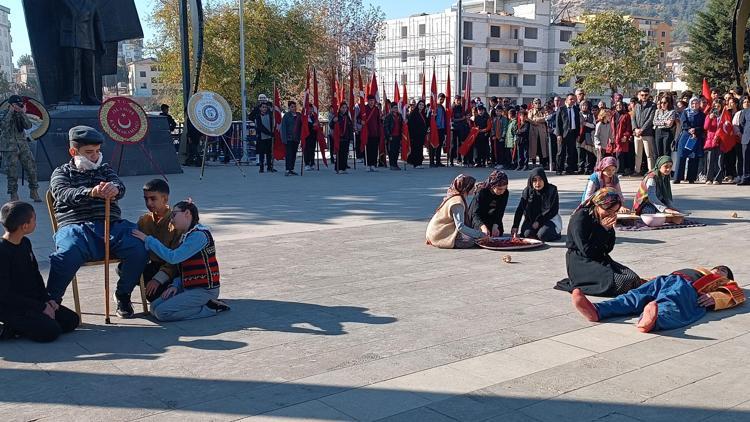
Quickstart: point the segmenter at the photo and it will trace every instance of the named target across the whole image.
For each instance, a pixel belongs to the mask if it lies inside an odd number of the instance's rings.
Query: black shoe
[[[134,317],[134,311],[131,300],[129,296],[125,297],[126,296],[120,297],[115,294],[115,299],[117,303],[116,311],[117,315],[124,319],[129,319]]]
[[[674,183],[672,184],[680,184],[681,182],[682,181],[676,180],[672,182]]]
[[[561,171],[556,171],[556,175],[559,176],[563,175],[563,172]]]
[[[263,173],[265,172],[263,167],[260,167],[259,169],[259,173]]]
[[[294,171],[295,170],[291,170],[289,171],[290,175],[296,176],[299,174]]]
[[[268,172],[273,173],[277,172],[277,170],[271,167],[272,168],[268,168]]]
[[[224,312],[225,311],[229,311],[231,308],[225,303],[219,300],[215,299],[211,299],[204,305],[210,309],[214,310],[218,313]]]

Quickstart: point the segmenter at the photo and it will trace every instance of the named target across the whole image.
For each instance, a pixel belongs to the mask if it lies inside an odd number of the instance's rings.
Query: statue
[[[733,40],[733,68],[737,85],[743,87],[747,93],[748,85],[744,68],[745,42],[748,20],[750,17],[750,1],[746,0],[737,0],[733,16],[732,32]]]
[[[119,41],[143,37],[143,32],[133,0],[24,0],[23,2],[30,42],[37,70],[44,103],[48,105],[72,104],[99,105],[102,98],[102,76],[117,73],[117,54]]]

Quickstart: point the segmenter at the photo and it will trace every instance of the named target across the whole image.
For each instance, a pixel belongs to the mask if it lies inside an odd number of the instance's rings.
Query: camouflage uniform
[[[38,189],[35,159],[31,151],[29,142],[24,131],[19,128],[29,129],[33,126],[26,113],[15,112],[8,110],[0,119],[0,154],[2,154],[3,164],[6,170],[8,191],[9,195],[17,195],[19,166],[22,166],[28,178],[30,190],[34,191]]]

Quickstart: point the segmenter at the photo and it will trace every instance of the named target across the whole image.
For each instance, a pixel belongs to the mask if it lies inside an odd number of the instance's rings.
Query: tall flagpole
[[[246,87],[245,64],[245,45],[244,28],[244,4],[245,0],[239,0],[239,14],[240,36],[240,68],[241,90],[241,115],[242,127],[241,125],[242,146],[243,152],[241,161],[249,164],[249,141],[247,135],[247,96]]]
[[[190,69],[189,44],[187,6],[187,0],[180,0],[179,4],[180,24],[181,50],[181,58],[183,90],[183,118],[184,122],[180,142],[179,152],[181,164],[184,164],[187,158],[189,158],[187,145],[188,141],[188,103],[190,96]]]

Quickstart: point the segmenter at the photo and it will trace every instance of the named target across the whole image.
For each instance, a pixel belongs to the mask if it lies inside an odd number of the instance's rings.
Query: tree
[[[8,80],[8,76],[2,71],[0,71],[0,102],[4,100],[12,94],[11,84]]]
[[[661,73],[659,66],[659,47],[650,45],[644,40],[642,32],[628,19],[615,12],[603,12],[586,21],[586,28],[571,41],[573,47],[569,53],[569,60],[563,69],[563,76],[567,78],[576,78],[578,86],[589,92],[602,93],[608,89],[615,93],[621,89],[639,86],[649,86],[654,81],[660,79]]]
[[[17,62],[17,67],[21,67],[25,65],[29,66],[33,66],[34,64],[33,58],[28,54],[24,54],[19,57],[19,58]]]
[[[298,3],[268,2],[260,0],[246,3],[245,11],[246,79],[249,100],[261,93],[271,96],[274,83],[278,84],[283,96],[298,95],[303,90],[305,66],[310,62],[323,64],[324,57],[319,53],[323,51],[324,31],[320,23],[313,18],[308,5]],[[239,117],[241,109],[239,39],[239,17],[235,2],[213,2],[204,6],[204,52],[199,85],[200,89],[214,91],[225,97],[232,107],[235,117]],[[156,29],[157,41],[149,46],[163,68],[161,78],[165,88],[165,102],[170,103],[178,114],[182,110],[181,69],[178,2],[174,0],[163,0],[156,4],[151,20]]]
[[[685,55],[685,69],[689,86],[696,92],[700,92],[703,78],[706,78],[710,86],[725,91],[735,87],[737,83],[733,72],[732,14],[726,11],[734,10],[735,0],[709,0],[704,10],[698,13],[695,22],[689,29],[689,50]],[[746,30],[746,39],[744,51],[747,52],[750,47],[750,33]],[[745,53],[745,64],[749,56]]]

